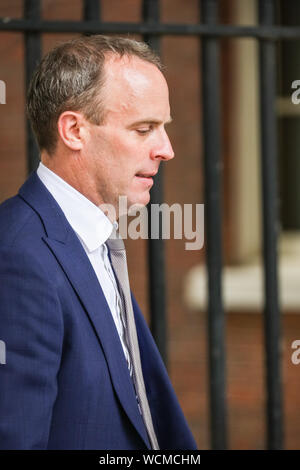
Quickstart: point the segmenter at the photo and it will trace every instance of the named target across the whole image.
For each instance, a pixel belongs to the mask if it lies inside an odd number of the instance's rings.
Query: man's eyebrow
[[[157,124],[155,125],[163,124],[163,122],[166,125],[172,122],[172,118],[170,117],[165,123],[164,122],[163,121],[152,118],[148,118],[137,121],[131,124],[130,123],[130,127],[132,127],[143,124]]]

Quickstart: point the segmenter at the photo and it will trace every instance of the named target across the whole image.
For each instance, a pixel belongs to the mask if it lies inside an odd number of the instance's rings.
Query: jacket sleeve
[[[54,285],[48,278],[47,272],[43,265],[32,254],[19,250],[9,248],[0,250],[0,340],[4,343],[6,353],[5,362],[0,363],[0,449],[45,449],[47,445],[53,407],[57,393],[57,377],[61,355],[63,336],[63,325],[61,308]]]
[[[197,450],[197,445],[186,421],[165,367],[155,342],[136,301],[132,294],[132,299],[135,316],[143,372],[146,390],[154,426],[159,444],[161,450]]]

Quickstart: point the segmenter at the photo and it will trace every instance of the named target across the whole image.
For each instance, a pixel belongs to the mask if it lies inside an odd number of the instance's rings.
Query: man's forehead
[[[164,121],[168,119],[169,113],[169,107],[168,88],[165,79],[157,67],[153,64],[144,61],[136,57],[125,57],[120,58],[119,56],[110,58],[106,62],[106,78],[104,88],[104,102],[108,113],[126,113],[128,118],[139,119],[144,112],[154,117],[159,115],[159,119]]]
[[[165,80],[162,74],[154,64],[143,60],[138,57],[125,55],[121,57],[115,54],[111,54],[105,61],[105,73],[107,81],[106,84],[109,86],[116,86],[121,85],[133,90],[139,91],[143,91],[150,87],[159,83],[164,84]]]

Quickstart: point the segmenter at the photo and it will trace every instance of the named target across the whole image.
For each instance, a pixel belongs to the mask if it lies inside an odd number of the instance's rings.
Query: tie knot
[[[121,251],[121,250],[125,251],[125,246],[123,240],[120,236],[119,232],[115,230],[115,227],[110,237],[108,238],[106,243],[111,251]]]

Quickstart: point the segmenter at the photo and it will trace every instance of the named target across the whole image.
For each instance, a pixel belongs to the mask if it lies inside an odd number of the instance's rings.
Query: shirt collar
[[[114,228],[118,228],[118,222],[112,223],[100,208],[93,203],[42,163],[41,161],[37,170],[37,174],[41,180],[60,206],[70,224],[89,252],[93,251],[100,247],[111,235]]]

